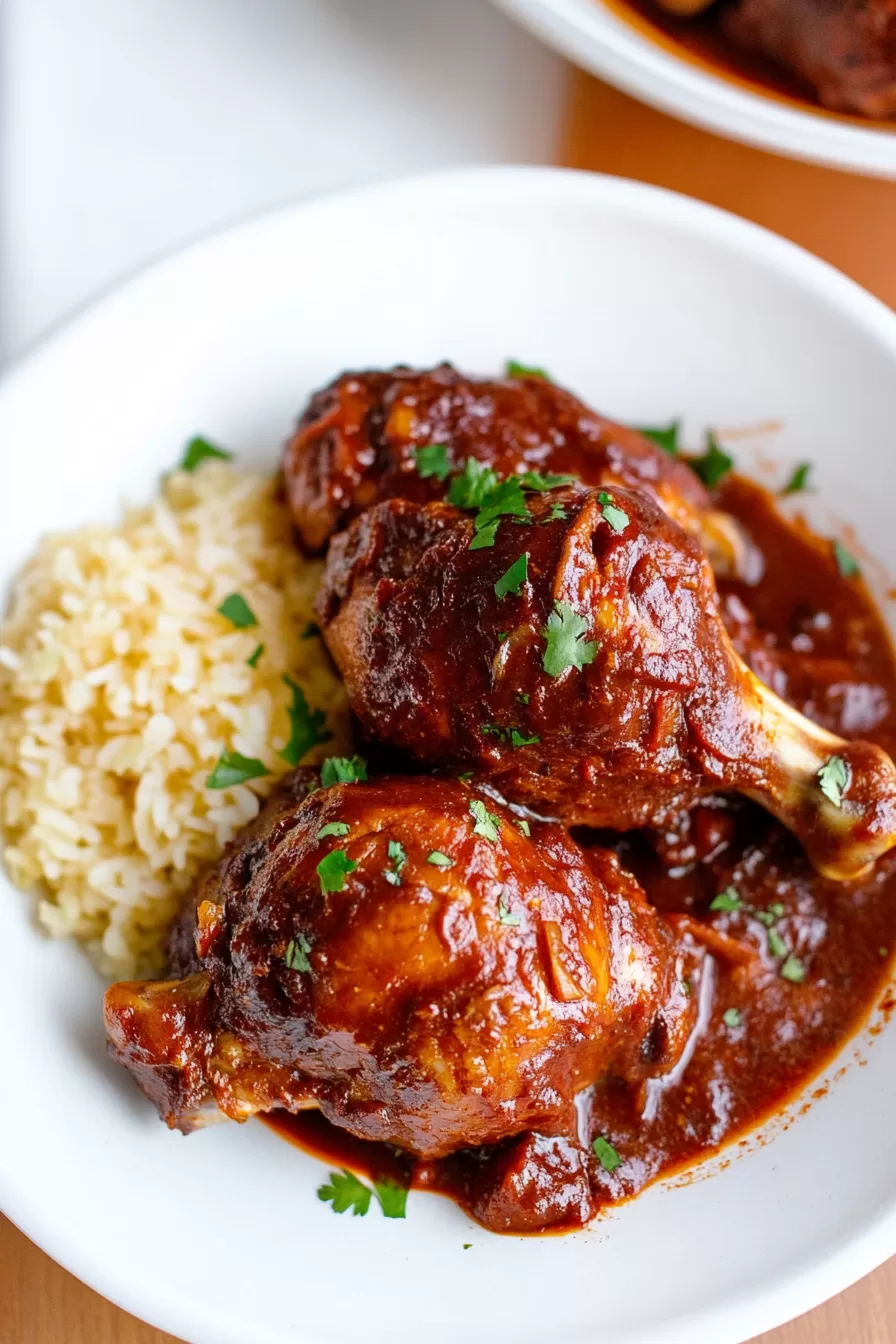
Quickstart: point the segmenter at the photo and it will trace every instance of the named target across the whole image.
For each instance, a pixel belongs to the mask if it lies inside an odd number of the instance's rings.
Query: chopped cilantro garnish
[[[542,368],[534,366],[529,366],[514,360],[508,360],[506,364],[506,376],[512,378],[533,377],[541,379],[548,382],[552,381],[548,373]]]
[[[801,983],[805,979],[806,973],[806,969],[802,961],[795,954],[790,953],[786,958],[780,968],[780,973],[781,977],[795,984]]]
[[[740,1011],[735,1007],[731,1007],[724,1012],[723,1019],[725,1025],[732,1029],[740,1027],[742,1023],[742,1019]]]
[[[350,832],[350,824],[340,821],[334,821],[324,825],[317,833],[317,839],[321,840],[328,837],[342,837],[346,835]]]
[[[527,580],[528,560],[528,553],[523,552],[510,566],[494,585],[494,590],[497,598],[501,600],[509,594],[520,595],[523,583]]]
[[[234,592],[225,598],[216,610],[235,627],[239,629],[251,628],[258,625],[257,618],[241,594]]]
[[[457,778],[459,782],[463,782],[465,783],[472,779],[473,775],[473,771],[467,771],[458,775]]]
[[[503,894],[499,899],[499,923],[506,926],[517,927],[521,924],[521,916],[517,913],[512,913],[506,903]]]
[[[292,693],[292,703],[288,708],[291,730],[290,739],[285,748],[279,753],[280,757],[293,767],[297,766],[311,748],[330,739],[333,735],[324,728],[326,716],[322,710],[310,710],[303,691],[288,675],[284,675],[282,680]]]
[[[208,440],[201,436],[195,436],[186,445],[180,467],[184,471],[193,471],[203,461],[209,459],[215,459],[228,461],[232,460],[233,454],[214,445]]]
[[[708,430],[706,434],[706,449],[703,455],[690,461],[690,465],[709,490],[715,488],[723,478],[730,472],[734,465],[734,459],[724,451],[719,444],[712,430]]]
[[[783,904],[779,902],[775,902],[768,905],[767,912],[774,920],[782,919],[785,913],[785,908]]]
[[[841,577],[854,578],[860,576],[861,570],[858,562],[841,541],[835,540],[833,544],[833,551]]]
[[[495,543],[498,524],[498,520],[495,521],[482,528],[474,528],[474,533],[469,545],[469,550],[475,550],[487,548],[491,548]]]
[[[345,877],[357,868],[357,863],[349,859],[345,851],[341,849],[337,849],[324,856],[318,864],[316,869],[320,882],[322,893],[341,891],[345,888]]]
[[[683,979],[681,982],[681,990],[685,997],[690,998],[692,991],[692,986],[689,979]]]
[[[844,793],[849,783],[850,777],[849,767],[844,759],[837,755],[832,755],[818,772],[817,777],[820,790],[834,806],[841,808]]]
[[[260,760],[243,756],[238,752],[224,750],[206,781],[206,789],[224,789],[233,787],[252,779],[261,777],[268,774],[268,770]]]
[[[313,621],[309,621],[301,632],[299,638],[305,640],[320,636],[321,632],[320,628],[317,623]]]
[[[393,840],[388,840],[387,853],[390,866],[384,870],[383,875],[389,883],[395,886],[401,886],[401,872],[407,861],[407,855],[400,842]]]
[[[514,823],[523,835],[527,837],[531,835],[530,825],[528,821],[524,819],[516,819]]]
[[[421,478],[425,479],[434,477],[441,481],[445,481],[452,471],[452,465],[448,459],[447,448],[445,444],[434,443],[418,447],[413,451],[418,473]]]
[[[540,743],[540,737],[534,734],[526,736],[519,729],[511,728],[510,739],[512,748],[517,748]]]
[[[802,491],[808,488],[808,480],[812,467],[811,462],[804,462],[797,465],[787,482],[780,492],[784,496]]]
[[[446,869],[452,867],[454,861],[447,855],[440,851],[433,850],[427,856],[426,862],[441,869]]]
[[[598,501],[601,506],[602,515],[612,531],[618,533],[623,531],[629,524],[630,520],[628,514],[614,504],[613,498],[607,491],[600,491],[598,495]]]
[[[401,1219],[406,1218],[406,1208],[408,1193],[408,1189],[391,1178],[384,1178],[374,1180],[375,1192],[383,1214],[386,1218]]]
[[[300,972],[306,973],[311,971],[311,966],[308,956],[312,946],[304,934],[299,933],[296,939],[289,941],[284,956],[284,961],[288,968]]]
[[[735,887],[730,884],[724,891],[720,893],[714,898],[709,907],[711,911],[719,910],[729,912],[737,911],[742,909],[742,901]]]
[[[500,818],[487,810],[486,804],[480,798],[473,798],[469,805],[469,811],[474,820],[473,833],[480,836],[493,843],[498,840],[500,827]]]
[[[594,661],[599,643],[586,641],[583,637],[588,627],[587,620],[564,601],[555,601],[554,609],[541,633],[546,642],[543,658],[543,670],[552,677],[558,677],[569,668],[580,669]]]
[[[366,781],[367,777],[366,761],[360,756],[347,757],[328,757],[321,766],[321,784],[324,788],[339,783],[350,783]]]
[[[472,1243],[464,1243],[463,1245],[463,1249],[465,1250],[467,1249],[471,1249],[473,1245]]]
[[[520,475],[519,479],[524,489],[540,493],[553,490],[574,483],[577,477],[567,474],[545,473],[528,470]]]
[[[679,451],[678,441],[681,424],[680,419],[674,419],[666,427],[637,427],[637,432],[653,441],[667,453],[673,456],[677,455]]]
[[[468,457],[461,473],[452,479],[446,497],[447,502],[461,509],[479,509],[492,490],[497,486],[499,478],[491,467],[483,464],[473,458]]]
[[[265,645],[262,643],[257,646],[251,657],[246,660],[248,665],[254,669],[257,665],[260,658],[263,654],[265,650]]]
[[[505,631],[503,632],[498,632],[497,635],[498,643],[503,644],[509,637],[509,632]]]
[[[548,523],[561,520],[566,520],[568,516],[565,509],[561,503],[555,502],[552,506],[550,512],[542,519],[542,523]]]
[[[529,704],[530,700],[530,693],[519,692],[516,696],[517,701],[522,704],[525,705]]]
[[[767,933],[768,945],[771,955],[777,958],[786,956],[788,952],[787,945],[782,937],[776,928],[774,926],[767,928]]]
[[[598,1136],[593,1140],[592,1148],[602,1167],[609,1173],[614,1172],[621,1164],[622,1160],[616,1149],[605,1136]]]
[[[317,1193],[319,1200],[330,1203],[334,1212],[341,1214],[351,1209],[354,1216],[365,1216],[369,1209],[372,1191],[353,1173],[345,1169],[341,1172],[331,1171],[329,1175],[329,1182],[319,1186]]]
[[[528,511],[518,477],[511,477],[500,481],[488,493],[481,505],[474,521],[477,532],[489,527],[501,517],[510,515],[527,519]]]

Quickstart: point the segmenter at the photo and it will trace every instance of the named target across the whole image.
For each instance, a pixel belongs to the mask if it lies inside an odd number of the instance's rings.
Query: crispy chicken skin
[[[868,743],[848,743],[808,722],[767,689],[737,656],[721,620],[713,577],[702,548],[645,495],[619,489],[612,493],[570,488],[533,497],[526,520],[502,518],[492,545],[473,549],[474,519],[451,506],[392,500],[371,509],[332,542],[317,611],[326,642],[345,681],[352,708],[368,736],[406,752],[425,766],[477,770],[507,797],[567,822],[624,829],[663,822],[705,792],[739,789],[762,802],[796,832],[818,868],[833,877],[854,877],[896,842],[896,772],[886,753]],[[841,805],[829,799],[819,785],[819,772],[836,753],[850,776]],[[524,553],[528,571],[518,594],[497,595],[496,585]],[[550,642],[564,656],[551,667]]]
[[[319,1107],[329,1119],[365,1139],[383,1140],[428,1159],[535,1130],[569,1133],[575,1092],[610,1070],[638,1085],[675,1064],[694,1025],[695,1006],[682,987],[702,956],[655,914],[635,881],[606,850],[584,854],[559,826],[534,822],[527,837],[506,806],[455,781],[396,777],[307,791],[309,776],[300,772],[268,805],[204,880],[174,942],[186,979],[113,985],[106,993],[105,1021],[113,1054],[129,1069],[170,1126],[189,1131],[212,1109],[239,1120],[259,1111]],[[325,890],[317,865],[336,851],[348,857],[341,890]],[[349,832],[319,836],[336,822]],[[196,954],[185,952],[191,927]]]
[[[310,551],[323,550],[330,536],[374,502],[396,496],[423,503],[443,497],[446,485],[436,477],[421,478],[414,455],[421,445],[444,444],[457,471],[469,457],[488,464],[500,475],[512,475],[527,469],[572,475],[591,486],[628,486],[645,492],[685,529],[702,540],[717,566],[734,572],[748,563],[747,544],[731,518],[713,509],[709,495],[693,471],[642,434],[595,413],[564,388],[538,375],[485,380],[467,377],[447,364],[419,372],[409,368],[344,374],[312,397],[284,454],[284,472],[292,515],[304,543]]]
[[[756,50],[799,75],[815,87],[820,102],[830,109],[875,118],[896,117],[896,0],[735,0],[720,11],[720,21],[725,32],[739,45]]]

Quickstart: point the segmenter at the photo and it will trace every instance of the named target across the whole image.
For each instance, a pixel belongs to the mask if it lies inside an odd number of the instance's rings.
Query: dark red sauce
[[[896,947],[896,851],[880,863],[870,877],[854,883],[832,883],[813,872],[793,837],[763,810],[744,799],[720,796],[703,801],[666,834],[600,835],[601,843],[613,843],[659,909],[704,921],[723,938],[758,955],[761,972],[748,977],[734,961],[717,957],[710,991],[704,990],[706,1019],[687,1067],[644,1096],[614,1078],[602,1081],[579,1099],[582,1137],[608,1136],[623,1160],[616,1172],[599,1171],[600,1199],[607,1204],[629,1197],[659,1176],[693,1163],[780,1111],[856,1032],[880,998],[887,980],[891,949]],[[765,575],[758,584],[720,583],[726,621],[743,655],[766,681],[808,716],[844,736],[869,738],[896,754],[896,665],[885,626],[862,582],[840,576],[830,544],[780,517],[771,495],[746,481],[731,477],[720,493],[720,504],[742,521],[765,559]],[[264,1122],[328,1163],[450,1194],[466,1205],[484,1157],[473,1152],[434,1163],[416,1162],[391,1148],[358,1140],[311,1111],[298,1115],[272,1114]],[[751,910],[775,911],[773,930],[806,969],[801,983],[782,978],[766,922],[740,911],[708,913],[711,900],[731,884]],[[573,1209],[565,1226],[580,1222]]]

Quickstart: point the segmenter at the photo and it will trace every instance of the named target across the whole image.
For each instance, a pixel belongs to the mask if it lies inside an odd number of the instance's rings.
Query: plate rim
[[[896,361],[896,314],[849,277],[796,244],[756,224],[707,203],[653,185],[595,173],[537,165],[475,165],[415,174],[283,205],[217,229],[157,259],[84,308],[19,357],[0,377],[0,407],[47,358],[64,356],[67,344],[77,343],[95,322],[107,321],[119,304],[129,305],[158,275],[189,263],[192,256],[221,241],[250,235],[270,222],[336,211],[340,215],[366,200],[392,199],[429,193],[469,206],[515,200],[524,188],[540,200],[586,208],[618,207],[713,238],[774,268],[783,278],[810,291],[863,328]],[[813,1257],[800,1269],[731,1300],[723,1309],[694,1310],[643,1336],[644,1344],[735,1344],[809,1310],[840,1292],[896,1252],[896,1189],[872,1218],[831,1252]],[[200,1308],[169,1293],[162,1307],[153,1286],[132,1275],[126,1282],[93,1258],[89,1246],[79,1243],[76,1228],[59,1223],[28,1199],[27,1180],[17,1180],[7,1164],[1,1206],[12,1223],[69,1272],[123,1310],[197,1344],[249,1344],[244,1333],[232,1335],[224,1310],[214,1319],[205,1304]],[[319,1337],[295,1336],[303,1344],[319,1344]],[[251,1343],[264,1344],[260,1334]]]

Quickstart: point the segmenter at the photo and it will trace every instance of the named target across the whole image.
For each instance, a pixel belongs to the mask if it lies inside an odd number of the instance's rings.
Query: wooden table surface
[[[570,76],[570,108],[560,159],[566,164],[654,182],[703,199],[750,218],[798,242],[835,264],[890,304],[896,307],[896,183],[885,183],[807,166],[732,144],[658,114],[590,78],[576,73]],[[112,1306],[58,1267],[5,1220],[0,1219],[0,1341],[7,1344],[176,1344],[172,1337],[141,1323]],[[799,1320],[761,1337],[761,1344],[891,1344],[896,1338],[896,1259],[841,1296]]]

